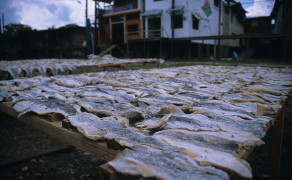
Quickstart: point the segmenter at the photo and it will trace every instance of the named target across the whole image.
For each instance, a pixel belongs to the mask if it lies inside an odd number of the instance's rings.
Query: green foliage
[[[56,28],[54,24],[53,26],[49,27],[48,30],[55,30]]]
[[[59,28],[60,29],[72,28],[81,27],[76,24],[68,24]]]
[[[30,26],[22,24],[12,23],[5,25],[4,28],[4,32],[6,36],[17,36],[22,32],[32,31],[33,30]]]

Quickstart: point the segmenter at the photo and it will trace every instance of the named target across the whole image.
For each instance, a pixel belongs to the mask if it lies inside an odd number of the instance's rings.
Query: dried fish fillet
[[[265,134],[264,130],[266,126],[266,123],[272,120],[272,118],[267,118],[267,119],[260,117],[256,117],[259,119],[257,120],[245,120],[239,117],[231,117],[219,114],[216,114],[216,112],[209,111],[199,112],[210,120],[216,122],[219,126],[221,130],[229,132],[246,133],[251,133],[259,137],[263,137]],[[260,120],[263,119],[262,121]]]
[[[170,130],[166,130],[160,131],[154,134],[154,137],[161,139],[160,137],[164,137],[173,138],[176,140],[178,140],[191,143],[201,147],[210,148],[215,150],[224,152],[237,155],[236,154],[242,147],[247,148],[264,144],[260,139],[252,135],[247,135],[234,133],[230,133],[221,131],[214,132],[202,131],[197,132],[184,130],[172,129],[168,129]]]
[[[40,115],[44,115],[52,113],[57,113],[61,114],[66,117],[70,115],[73,115],[77,113],[76,109],[72,106],[68,104],[68,103],[64,101],[53,97],[48,97],[50,98],[35,99],[31,99],[27,101],[22,101],[15,104],[13,108],[18,112],[20,112],[19,117],[29,112],[32,112],[36,113]]]
[[[108,163],[111,166],[117,171],[124,174],[135,175],[140,175],[146,178],[150,177],[154,177],[160,179],[170,180],[185,179],[202,179],[223,180],[229,179],[228,175],[224,172],[209,166],[203,167],[199,165],[189,157],[182,154],[176,152],[158,149],[152,147],[150,146],[142,145],[140,146],[136,146],[131,149],[127,149],[122,152],[119,157],[112,161]]]
[[[192,131],[219,131],[220,127],[215,123],[216,122],[210,121],[210,119],[203,115],[197,114],[186,114],[180,109],[174,106],[170,106],[169,108],[161,108],[160,113],[169,114],[163,117],[160,115],[150,118],[151,119],[146,119],[142,122],[136,124],[136,127],[145,129],[149,130],[166,129],[184,129]]]
[[[200,145],[192,140],[186,138],[188,137],[183,134],[181,135],[171,136],[163,135],[159,135],[155,136],[157,137],[161,140],[162,140],[171,146],[179,148],[183,148],[185,149],[182,153],[191,157],[196,161],[202,166],[211,166],[224,170],[230,171],[238,174],[243,177],[248,178],[252,178],[251,168],[250,168],[248,163],[245,161],[235,157],[233,154],[228,153],[218,150],[217,151],[218,147],[217,148],[205,147]]]
[[[136,145],[146,144],[149,145],[161,148],[169,148],[169,146],[164,142],[158,139],[148,135],[147,133],[139,131],[138,129],[131,127],[127,127],[129,128],[111,128],[107,133],[105,136],[105,138],[109,140],[113,140],[117,142],[122,146],[127,147],[132,147]]]
[[[128,123],[126,119],[119,117],[113,116],[104,118],[100,118],[92,114],[88,113],[81,113],[71,116],[69,116],[68,119],[72,125],[76,127],[78,130],[80,132],[85,136],[90,139],[95,140],[102,140],[106,139],[105,136],[111,128],[112,129],[122,129],[126,127]]]
[[[217,100],[206,100],[208,101],[203,101],[199,102],[194,105],[194,110],[200,110],[201,107],[201,110],[206,109],[211,110],[219,114],[223,114],[229,116],[236,116],[243,117],[247,119],[253,119],[255,116],[249,112],[247,111],[249,110],[239,107],[237,107],[233,105],[226,102],[221,101]]]

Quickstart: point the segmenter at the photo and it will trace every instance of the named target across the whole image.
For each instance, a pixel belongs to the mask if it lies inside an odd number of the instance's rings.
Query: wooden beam
[[[276,121],[275,122],[273,130],[272,144],[272,148],[270,172],[270,179],[275,180],[281,179],[280,178],[280,164],[281,160],[282,144],[283,137],[284,119],[284,112],[283,108],[278,116]]]
[[[4,103],[0,103],[0,110],[12,116],[13,117],[18,119],[33,127],[34,127],[55,138],[60,140],[67,144],[71,145],[83,151],[91,153],[93,155],[106,161],[109,161],[115,158],[116,156],[120,151],[107,148],[107,143],[105,142],[99,142],[88,139],[78,132],[62,128],[61,121],[59,121],[51,122],[45,119],[35,115],[24,115],[19,118],[18,117],[18,113],[13,109],[6,104]]]

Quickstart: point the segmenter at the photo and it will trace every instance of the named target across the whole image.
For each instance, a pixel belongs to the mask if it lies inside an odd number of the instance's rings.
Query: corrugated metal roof
[[[155,10],[147,11],[141,14],[141,16],[157,16],[161,15],[162,11],[161,9],[157,9],[159,10]]]
[[[184,10],[184,5],[179,5],[177,6],[173,7],[175,8],[170,8],[165,11],[168,13],[175,12]]]

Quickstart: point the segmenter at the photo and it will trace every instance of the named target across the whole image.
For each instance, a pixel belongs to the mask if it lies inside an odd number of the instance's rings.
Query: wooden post
[[[188,41],[184,40],[184,48],[183,52],[184,56],[183,54],[184,57],[183,57],[185,61],[186,57],[186,52],[187,42]]]
[[[162,36],[160,39],[160,58],[162,58],[163,52],[163,47]]]
[[[200,59],[201,58],[202,44],[199,43],[198,46],[198,58]]]
[[[147,41],[143,40],[143,46],[144,54],[144,58],[146,58],[146,42]]]
[[[129,41],[127,41],[126,46],[126,53],[127,55],[126,56],[130,55],[129,54]]]
[[[208,60],[210,57],[210,45],[207,44],[206,46],[207,50],[206,49],[207,53],[206,51],[207,55],[206,53]]]
[[[249,39],[246,39],[245,46],[245,59],[248,59],[248,55],[249,43]]]
[[[220,39],[218,39],[218,55],[217,59],[220,59],[221,57],[221,53],[222,49],[221,48]]]
[[[272,146],[272,150],[270,170],[270,179],[272,180],[276,180],[280,179],[280,166],[281,158],[282,144],[283,136],[284,118],[284,107],[279,114],[274,125],[273,131]]]
[[[192,43],[190,42],[188,49],[188,58],[191,59],[192,57]]]
[[[287,42],[284,38],[282,41],[283,46],[282,57],[284,60],[286,58],[287,46]]]
[[[175,58],[174,57],[174,41],[175,40],[171,39],[171,59]]]
[[[213,54],[215,60],[217,57],[217,51],[216,40],[214,40],[214,45]]]

